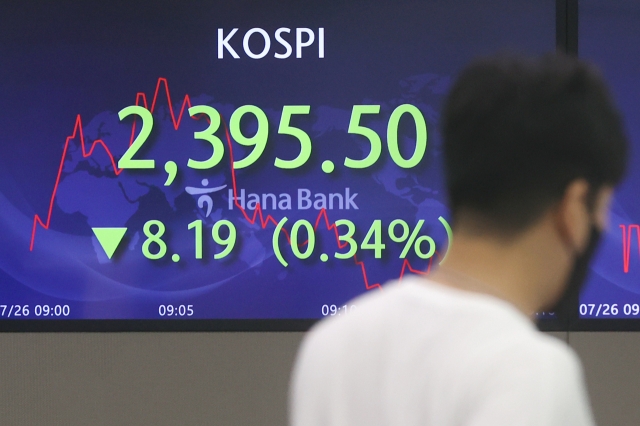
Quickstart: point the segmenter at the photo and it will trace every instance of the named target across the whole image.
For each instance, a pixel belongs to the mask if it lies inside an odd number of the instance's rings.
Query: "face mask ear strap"
[[[599,186],[589,183],[589,188],[585,196],[584,201],[589,217],[589,221],[588,225],[590,229],[591,234],[594,229],[600,231],[597,225],[596,216],[596,207],[598,195],[598,190]],[[570,249],[574,256],[580,256],[581,253],[573,246],[569,231],[565,225],[561,216],[559,209],[555,212],[556,216],[556,228],[562,240]]]
[[[583,252],[576,255],[573,262],[573,265],[570,271],[562,294],[551,311],[555,312],[558,318],[562,321],[570,321],[578,311],[579,297],[583,286],[588,275],[589,266],[601,238],[601,232],[593,222],[590,228],[590,234],[587,246]]]
[[[595,214],[596,202],[598,191],[591,188],[596,188],[593,185],[588,191],[585,198],[585,202],[589,216],[589,235],[587,245],[582,252],[575,252],[573,263],[568,275],[563,292],[553,308],[551,310],[555,312],[559,320],[568,324],[577,312],[581,290],[588,275],[590,261],[592,260],[601,237],[601,231],[597,225],[595,218]],[[561,228],[560,232],[565,229]]]

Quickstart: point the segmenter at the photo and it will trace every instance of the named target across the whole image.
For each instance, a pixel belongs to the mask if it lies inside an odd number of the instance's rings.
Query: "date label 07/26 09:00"
[[[640,304],[621,304],[615,303],[611,304],[605,303],[584,303],[579,305],[579,314],[583,317],[635,317],[640,318]]]
[[[42,318],[46,317],[61,318],[69,317],[71,313],[71,309],[69,305],[33,305],[24,304],[26,305],[14,304],[0,304],[0,318],[15,318],[19,319],[26,318]]]
[[[333,226],[339,249],[346,250],[333,253],[335,259],[350,259],[360,250],[372,250],[376,259],[381,259],[387,246],[385,242],[386,236],[394,243],[405,243],[398,258],[405,259],[412,251],[419,259],[430,259],[436,252],[436,242],[428,235],[419,235],[425,220],[419,220],[412,231],[406,221],[398,219],[392,221],[383,229],[382,220],[374,220],[361,242],[355,241],[356,225],[351,220],[343,219],[336,221]],[[273,233],[272,242],[274,253],[281,264],[286,267],[289,265],[282,254],[280,246],[283,234],[295,258],[302,260],[310,259],[316,246],[316,226],[304,219],[297,220],[288,232],[284,227],[289,218],[284,217],[278,223]],[[166,230],[164,223],[158,220],[149,220],[144,224],[143,231],[146,238],[142,244],[142,253],[148,260],[162,260],[168,254],[168,244],[163,240]],[[235,248],[238,236],[235,225],[227,220],[218,220],[211,228],[211,236],[214,242],[222,248],[212,256],[217,260],[226,258]],[[94,231],[107,255],[111,257],[127,228],[94,228]],[[202,220],[196,220],[188,224],[188,229],[194,232],[194,259],[203,259],[203,244],[204,226]],[[442,216],[438,219],[444,227],[450,240],[451,236],[451,229],[448,223]],[[177,263],[182,259],[179,253],[173,253],[170,258]],[[319,257],[322,262],[327,262],[331,256],[323,252]]]

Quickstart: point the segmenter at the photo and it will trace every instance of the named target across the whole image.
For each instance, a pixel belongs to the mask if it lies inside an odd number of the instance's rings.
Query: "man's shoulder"
[[[349,305],[356,305],[345,314],[341,313],[322,321],[313,328],[305,339],[319,345],[357,342],[359,347],[382,345],[424,345],[430,347],[435,344],[457,350],[487,347],[487,343],[497,345],[516,336],[529,338],[524,344],[535,344],[538,333],[531,321],[509,304],[492,296],[481,295],[451,288],[419,278],[406,278],[401,282],[390,282],[380,292],[368,293],[353,300]]]
[[[404,332],[422,334],[432,329],[445,330],[462,334],[475,333],[479,330],[502,333],[531,331],[535,329],[529,320],[514,307],[506,302],[491,296],[451,288],[422,278],[410,277],[401,281],[393,281],[385,285],[381,291],[370,292],[356,298],[349,303],[350,308],[347,313],[340,312],[322,321],[311,331],[315,334],[327,337],[344,333],[365,333],[369,331],[380,335],[380,328],[398,327],[398,332]]]
[[[348,356],[360,351],[381,350],[383,354],[393,347],[401,351],[405,347],[428,353],[443,351],[455,354],[459,362],[475,363],[484,360],[486,365],[505,361],[525,364],[529,362],[536,364],[550,360],[568,366],[578,364],[577,358],[571,349],[563,342],[538,331],[529,319],[508,303],[490,296],[474,294],[450,288],[418,278],[390,283],[380,292],[366,294],[355,299],[353,303],[356,307],[347,314],[325,319],[315,326],[305,339],[305,346],[314,346],[313,352],[330,351],[333,357]],[[342,352],[335,348],[346,348]]]
[[[497,368],[504,369],[505,365],[512,365],[515,369],[525,367],[534,374],[547,373],[556,377],[581,376],[581,363],[576,353],[564,341],[536,330],[536,332],[508,340],[495,358]]]
[[[320,389],[317,398],[330,399],[336,397],[332,390],[339,389],[356,393],[379,388],[395,388],[405,398],[418,400],[427,396],[433,408],[449,404],[453,413],[463,406],[472,411],[498,407],[510,407],[517,412],[530,412],[543,419],[558,415],[564,419],[559,402],[567,400],[576,408],[570,413],[585,412],[582,372],[579,361],[571,349],[563,341],[539,332],[529,319],[508,303],[490,296],[474,294],[423,281],[405,279],[400,283],[393,283],[380,292],[368,294],[353,301],[357,307],[353,314],[331,318],[316,325],[306,337],[301,349],[294,372],[295,394],[304,401],[309,401],[309,388]],[[388,408],[408,413],[412,409],[394,401]],[[369,403],[360,401],[370,410]],[[503,411],[497,409],[498,419]],[[542,421],[536,424],[553,424]]]

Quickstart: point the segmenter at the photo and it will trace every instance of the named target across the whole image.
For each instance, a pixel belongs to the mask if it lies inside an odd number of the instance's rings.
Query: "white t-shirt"
[[[290,398],[290,418],[292,426],[501,426],[589,426],[594,424],[585,388],[580,362],[572,350],[563,342],[538,332],[529,319],[508,303],[492,296],[460,290],[414,277],[386,285],[382,292],[368,293],[352,302],[357,305],[356,312],[322,321],[308,333],[301,347],[293,374]]]

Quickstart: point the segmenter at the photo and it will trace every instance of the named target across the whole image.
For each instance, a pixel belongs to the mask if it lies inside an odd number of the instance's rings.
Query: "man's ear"
[[[585,249],[588,242],[592,218],[587,203],[587,199],[589,191],[589,183],[584,179],[574,179],[567,187],[563,196],[558,205],[556,213],[556,226],[561,239],[569,251],[576,252],[581,252]],[[603,203],[607,201],[603,199]]]
[[[596,226],[601,230],[606,230],[609,226],[609,216],[610,208],[613,197],[613,187],[609,186],[604,186],[599,189],[596,195],[595,203],[594,208],[594,218]]]

